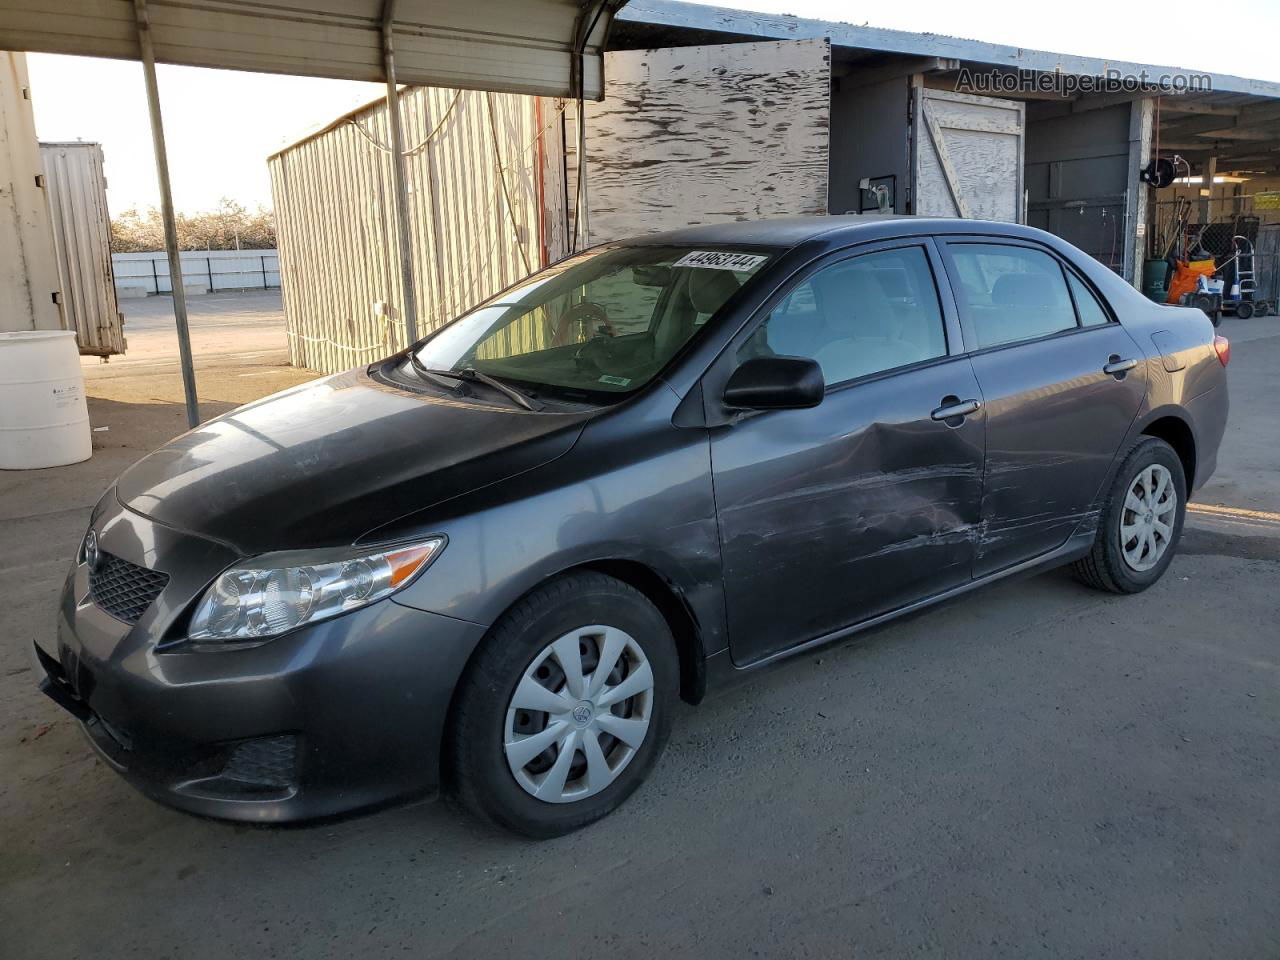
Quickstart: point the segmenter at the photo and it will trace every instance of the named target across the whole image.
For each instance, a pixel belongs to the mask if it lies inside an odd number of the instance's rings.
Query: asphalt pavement
[[[440,802],[310,828],[264,829],[194,819],[143,799],[93,757],[71,720],[36,693],[25,650],[37,632],[50,630],[58,588],[94,498],[114,473],[182,427],[173,354],[139,352],[135,378],[121,360],[90,372],[89,388],[100,453],[86,465],[0,477],[0,801],[0,956],[7,958],[499,957],[1042,957],[1273,960],[1280,955],[1280,435],[1273,387],[1280,364],[1280,318],[1259,318],[1224,325],[1233,340],[1232,415],[1217,477],[1196,497],[1180,554],[1157,587],[1123,599],[1087,590],[1061,571],[999,585],[845,644],[802,656],[678,716],[670,746],[651,779],[617,814],[573,836],[539,844],[492,831]],[[265,299],[262,317],[244,324],[211,310],[196,333],[226,340],[224,352],[199,354],[212,410],[310,376],[285,366],[279,318]],[[140,322],[130,337],[169,336],[160,316],[150,334]]]

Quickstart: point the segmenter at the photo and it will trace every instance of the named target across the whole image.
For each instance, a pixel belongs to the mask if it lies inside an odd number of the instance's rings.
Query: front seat
[[[900,324],[892,302],[869,270],[853,268],[848,270],[821,272],[814,277],[826,319],[824,326],[828,342],[817,350],[814,357],[820,365],[828,383],[836,383],[923,360],[920,347],[898,337]]]
[[[683,302],[676,300],[677,308],[669,311],[665,322],[659,324],[655,331],[654,349],[657,356],[664,357],[672,355],[689,339],[699,316],[708,316],[716,312],[741,286],[736,277],[728,271],[699,268],[690,268],[683,292]]]

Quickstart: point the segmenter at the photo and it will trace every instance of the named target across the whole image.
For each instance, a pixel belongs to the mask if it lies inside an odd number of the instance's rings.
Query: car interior
[[[864,255],[822,268],[790,292],[741,350],[742,357],[777,355],[808,357],[818,362],[829,385],[942,356],[946,351],[946,340],[937,294],[925,253],[918,247]]]
[[[1043,252],[1020,247],[983,244],[957,244],[952,247],[952,256],[960,276],[959,295],[964,301],[975,328],[978,348],[984,348],[1047,335],[1076,326],[1076,317],[1061,268],[1055,260]]]

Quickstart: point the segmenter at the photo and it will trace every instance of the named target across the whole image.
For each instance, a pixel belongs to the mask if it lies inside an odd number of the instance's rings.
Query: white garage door
[[[914,187],[913,192],[913,212],[922,216],[975,218],[1016,222],[1025,221],[1023,177],[1025,110],[1023,103],[918,87],[913,88]]]

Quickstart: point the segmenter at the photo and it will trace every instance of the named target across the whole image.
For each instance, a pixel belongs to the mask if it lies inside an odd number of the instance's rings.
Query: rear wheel
[[[620,581],[598,573],[580,573],[553,580],[519,602],[495,626],[459,686],[451,739],[452,768],[459,799],[474,812],[514,831],[536,838],[558,836],[586,825],[614,810],[639,786],[660,755],[668,736],[678,684],[678,665],[673,638],[663,616],[641,593]]]
[[[1090,553],[1073,565],[1077,577],[1090,586],[1116,593],[1135,593],[1146,589],[1161,577],[1171,561],[1182,531],[1187,496],[1185,475],[1179,456],[1164,440],[1145,436],[1126,456],[1115,476],[1101,514],[1096,540]]]
[[[1235,314],[1238,319],[1250,319],[1254,314],[1255,310],[1253,302],[1242,300],[1237,304]]]

